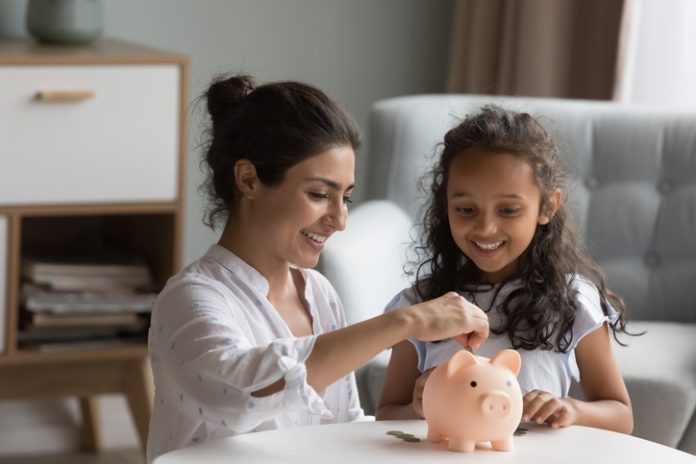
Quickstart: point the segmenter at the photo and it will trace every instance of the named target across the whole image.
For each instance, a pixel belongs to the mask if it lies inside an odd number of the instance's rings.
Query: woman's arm
[[[332,383],[363,365],[383,350],[411,337],[426,341],[454,338],[467,347],[477,348],[488,336],[488,319],[483,311],[453,291],[429,301],[398,309],[339,330],[323,334],[317,337],[313,348],[306,361],[308,383],[317,391],[321,391]],[[262,390],[254,392],[254,396],[265,396],[281,390],[284,384],[282,379]]]
[[[548,422],[553,428],[574,424],[606,429],[629,434],[633,429],[633,417],[630,399],[617,364],[613,355],[607,326],[605,325],[585,335],[576,346],[575,354],[581,377],[581,385],[585,399],[584,401],[568,397],[564,398],[556,398],[545,392],[535,391],[525,395],[523,420],[534,420],[538,422]]]
[[[488,318],[483,311],[453,291],[440,297],[420,304],[398,309],[339,330],[318,336],[313,349],[306,362],[308,373],[308,381],[318,392],[322,389],[366,363],[380,352],[402,341],[412,337],[425,341],[454,338],[465,346],[476,348],[488,337]]]
[[[421,418],[413,406],[413,398],[416,394],[415,386],[420,374],[417,368],[418,356],[414,346],[408,341],[402,341],[393,347],[389,363],[385,382],[376,413],[376,420],[393,420],[416,419]]]

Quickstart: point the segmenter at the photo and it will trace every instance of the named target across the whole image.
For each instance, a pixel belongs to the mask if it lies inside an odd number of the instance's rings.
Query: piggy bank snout
[[[511,400],[509,395],[500,391],[492,391],[482,395],[481,407],[481,411],[484,416],[494,419],[502,419],[509,415],[511,410]]]

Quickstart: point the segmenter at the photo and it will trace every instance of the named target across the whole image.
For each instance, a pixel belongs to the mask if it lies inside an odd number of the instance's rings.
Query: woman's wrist
[[[418,313],[417,312],[412,305],[408,307],[400,308],[389,313],[387,313],[394,317],[394,326],[398,328],[400,336],[399,341],[400,341],[418,336],[420,326]]]

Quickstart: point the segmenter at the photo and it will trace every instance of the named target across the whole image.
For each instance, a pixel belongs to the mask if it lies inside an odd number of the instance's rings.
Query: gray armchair
[[[357,321],[380,313],[391,296],[410,283],[401,270],[406,242],[422,202],[415,183],[430,163],[437,144],[457,120],[491,102],[539,116],[543,124],[555,135],[574,172],[569,198],[576,225],[591,253],[605,271],[610,287],[626,300],[630,330],[647,333],[640,337],[624,337],[629,347],[614,346],[633,403],[635,423],[634,435],[696,454],[696,226],[696,113],[596,101],[453,95],[398,97],[375,103],[370,120],[369,174],[359,181],[366,183],[367,201],[350,212],[348,227],[336,241],[329,241],[321,265],[343,299],[349,321]],[[357,373],[365,410],[373,412],[380,395],[389,355],[382,354]],[[338,250],[360,250],[369,242],[370,252],[359,255]],[[570,394],[580,394],[576,385]]]

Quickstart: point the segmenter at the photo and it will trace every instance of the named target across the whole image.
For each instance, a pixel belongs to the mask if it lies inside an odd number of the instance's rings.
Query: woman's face
[[[451,233],[458,247],[484,274],[489,283],[497,283],[515,275],[518,269],[519,258],[532,241],[537,225],[549,223],[548,215],[540,214],[541,192],[535,181],[533,170],[527,162],[509,152],[491,152],[473,148],[455,156],[450,167],[447,188],[448,216]]]
[[[300,162],[289,169],[280,185],[273,187],[260,186],[259,191],[255,196],[253,215],[255,230],[259,243],[268,254],[269,263],[291,263],[303,268],[311,268],[316,266],[325,241],[335,232],[345,229],[347,214],[347,205],[354,186],[355,155],[351,146],[341,146],[331,148],[317,155]]]

